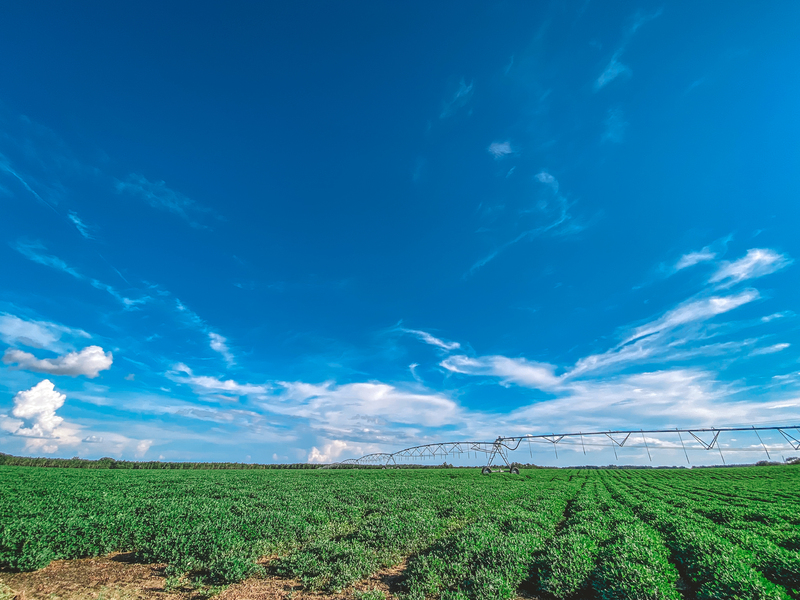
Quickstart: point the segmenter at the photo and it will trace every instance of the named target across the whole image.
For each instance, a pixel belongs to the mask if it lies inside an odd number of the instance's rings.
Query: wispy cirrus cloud
[[[58,352],[63,350],[68,346],[62,340],[63,336],[83,338],[91,338],[90,334],[80,329],[71,328],[57,323],[45,321],[23,319],[15,315],[3,312],[0,316],[0,340],[9,345],[22,345],[34,348],[50,350]]]
[[[404,328],[400,328],[400,331],[416,336],[425,343],[439,348],[446,351],[451,351],[460,348],[460,344],[457,342],[443,340],[435,337],[429,333],[424,331]]]
[[[6,173],[18,181],[23,187],[28,192],[42,204],[58,214],[58,212],[53,203],[46,200],[39,194],[33,188],[23,176],[19,174],[17,170],[12,165],[8,158],[0,154],[0,170]]]
[[[594,83],[594,91],[596,92],[605,87],[614,80],[621,78],[628,78],[632,76],[632,72],[630,68],[621,62],[620,59],[627,45],[632,37],[644,24],[657,18],[662,14],[662,8],[649,13],[639,11],[633,16],[631,25],[626,30],[624,34],[622,43],[612,56],[604,69]]]
[[[609,142],[618,144],[623,142],[628,124],[621,109],[617,108],[613,108],[608,111],[605,123],[605,127],[602,139],[603,142]]]
[[[620,62],[619,58],[621,57],[623,50],[619,48],[613,55],[605,68],[595,81],[593,90],[598,91],[603,88],[616,79],[620,77],[630,77],[632,73],[631,69],[626,65]]]
[[[711,250],[710,247],[704,247],[702,250],[690,252],[683,255],[680,258],[675,264],[673,269],[676,272],[703,262],[714,260],[717,256],[717,253]]]
[[[68,215],[69,220],[73,223],[78,231],[85,239],[90,240],[95,239],[91,234],[89,226],[80,219],[76,212],[70,211]]]
[[[778,343],[772,345],[755,349],[749,353],[749,356],[755,356],[771,354],[777,353],[782,351],[790,347],[790,343]]]
[[[511,358],[503,356],[486,356],[473,358],[463,355],[456,355],[447,358],[440,362],[440,366],[451,372],[465,374],[497,377],[505,384],[513,383],[519,385],[544,390],[550,390],[558,388],[562,380],[554,374],[555,366],[547,363],[532,362],[522,358]]]
[[[216,216],[212,210],[199,204],[187,196],[168,187],[164,181],[151,181],[139,174],[131,173],[125,181],[116,180],[115,188],[118,193],[125,193],[145,201],[154,208],[172,213],[187,221],[192,227],[201,228],[208,228],[202,224],[196,219],[206,216]]]
[[[659,8],[653,12],[639,11],[633,16],[631,25],[629,29],[629,35],[634,34],[642,25],[659,17],[663,14],[663,8]]]
[[[84,275],[57,256],[46,253],[47,248],[40,242],[19,241],[11,246],[29,260],[34,262],[63,272],[81,281],[85,281],[95,288],[106,292],[123,304],[126,309],[133,309],[151,299],[148,295],[136,299],[132,299],[125,296],[112,286],[93,278]]]
[[[196,393],[203,394],[232,394],[237,396],[260,395],[266,394],[270,388],[266,385],[239,383],[231,379],[223,380],[215,377],[195,375],[192,369],[183,363],[179,363],[166,373],[167,378],[177,383],[188,385],[194,389]]]
[[[73,377],[84,376],[95,379],[101,371],[110,369],[113,362],[113,356],[111,352],[104,352],[102,347],[93,345],[85,348],[80,351],[75,351],[53,358],[38,359],[33,354],[14,348],[7,349],[2,360],[7,365],[13,365],[20,369],[52,375],[64,375]]]
[[[218,333],[213,332],[209,332],[210,348],[223,356],[229,366],[235,365],[235,360],[233,355],[227,345],[227,339]]]
[[[562,235],[572,235],[585,230],[585,225],[575,221],[570,211],[572,205],[559,191],[559,182],[553,175],[546,171],[542,171],[535,175],[534,179],[551,191],[544,196],[540,198],[535,206],[523,209],[519,214],[527,217],[534,216],[541,224],[518,233],[515,237],[500,245],[474,263],[462,277],[466,280],[510,247],[522,241],[536,238],[545,235],[557,236]]]
[[[516,153],[508,140],[503,142],[494,142],[489,145],[487,149],[489,153],[495,160],[499,160],[508,156]]]
[[[725,296],[715,296],[687,301],[668,311],[660,317],[633,329],[622,342],[605,352],[581,358],[564,376],[571,377],[583,376],[588,373],[602,371],[637,362],[649,361],[659,358],[663,360],[681,351],[687,337],[693,334],[684,328],[698,324],[757,300],[760,296],[757,290],[749,289],[733,295]],[[705,349],[714,352],[713,348]]]
[[[769,249],[754,248],[749,250],[744,258],[731,262],[723,262],[710,279],[710,283],[716,283],[725,287],[750,279],[757,278],[770,274],[782,269],[791,264],[793,260],[784,255]]]
[[[474,90],[474,82],[467,83],[462,77],[457,90],[453,96],[448,100],[444,102],[442,110],[440,114],[440,119],[444,119],[457,113],[461,108],[465,107],[472,97]]]

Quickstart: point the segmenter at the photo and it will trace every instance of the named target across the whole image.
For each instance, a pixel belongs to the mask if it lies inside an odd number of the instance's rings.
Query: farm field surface
[[[197,471],[101,470],[0,467],[0,581],[45,568],[53,561],[128,553],[137,564],[166,564],[166,578],[217,587],[266,576],[299,582],[306,591],[332,595],[356,588],[376,573],[395,569],[398,595],[409,600],[441,599],[572,598],[729,598],[800,599],[800,468],[788,466],[715,469],[633,470],[527,469],[520,475],[481,475],[477,469]]]

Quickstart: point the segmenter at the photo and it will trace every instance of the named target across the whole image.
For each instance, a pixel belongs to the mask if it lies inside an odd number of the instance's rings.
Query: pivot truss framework
[[[587,432],[499,437],[494,442],[480,441],[445,442],[415,446],[392,453],[375,453],[329,465],[329,469],[344,466],[374,466],[393,467],[410,460],[433,460],[451,457],[487,456],[488,460],[482,470],[485,474],[504,466],[512,472],[519,472],[508,460],[509,452],[519,450],[526,441],[532,458],[533,443],[551,444],[557,459],[559,445],[579,446],[586,455],[586,448],[611,447],[617,457],[617,448],[630,447],[644,448],[652,462],[651,449],[681,449],[690,464],[686,441],[690,449],[717,450],[724,464],[725,460],[719,434],[739,432],[754,434],[753,441],[758,440],[758,444],[747,447],[724,446],[727,451],[742,451],[763,450],[770,461],[769,447],[763,441],[761,432],[777,432],[793,450],[800,450],[800,425],[785,426],[766,426],[644,430]],[[648,436],[666,435],[677,435],[677,443],[657,437]]]

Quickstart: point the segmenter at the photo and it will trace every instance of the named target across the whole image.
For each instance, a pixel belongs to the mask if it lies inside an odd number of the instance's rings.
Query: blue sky
[[[800,413],[798,226],[800,222],[800,6],[796,3],[583,2],[241,3],[228,6],[187,3],[17,3],[0,22],[0,187],[0,452],[31,455],[268,462],[325,461],[434,441],[557,431],[796,422]]]

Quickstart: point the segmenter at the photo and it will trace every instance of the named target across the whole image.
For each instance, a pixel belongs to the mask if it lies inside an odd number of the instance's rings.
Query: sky
[[[6,6],[0,30],[0,198],[0,451],[17,455],[178,461],[327,462],[433,442],[559,432],[800,423],[800,339],[798,323],[800,235],[800,4],[793,2],[496,2],[78,2],[25,2]],[[641,450],[554,453],[548,449],[523,461],[557,464],[647,461]],[[750,462],[764,458],[754,436],[727,437],[728,461]],[[666,441],[656,462],[684,460]],[[766,439],[776,457],[794,452],[778,438]],[[718,458],[694,449],[693,465]]]

